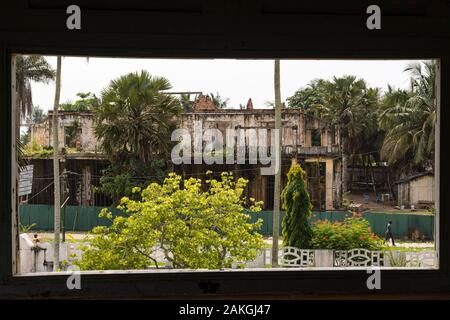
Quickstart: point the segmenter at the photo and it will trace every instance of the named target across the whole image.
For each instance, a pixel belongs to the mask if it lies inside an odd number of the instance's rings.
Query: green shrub
[[[313,249],[349,250],[356,248],[364,248],[370,250],[378,250],[382,248],[383,241],[372,232],[369,223],[360,215],[354,213],[352,217],[348,217],[342,222],[331,222],[327,220],[319,221],[313,225],[313,238],[311,244]]]
[[[293,163],[287,175],[288,177],[288,182],[282,193],[283,207],[286,213],[282,222],[283,246],[291,246],[306,249],[310,247],[312,232],[308,222],[308,218],[311,214],[312,207],[305,183],[305,172],[298,163]]]

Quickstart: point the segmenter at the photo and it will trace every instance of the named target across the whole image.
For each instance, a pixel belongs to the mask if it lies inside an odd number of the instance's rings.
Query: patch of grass
[[[74,237],[69,237],[66,235],[65,243],[86,243],[90,242],[88,241],[89,239],[82,238],[78,239],[72,238]],[[39,242],[44,243],[53,243],[54,241],[54,239],[49,237],[43,237],[38,239],[41,241]],[[61,238],[61,243],[62,241],[62,236]]]
[[[410,252],[415,252],[432,251],[436,249],[433,247],[397,247],[399,246],[394,247],[390,246],[387,246],[382,248],[383,251],[391,251]]]

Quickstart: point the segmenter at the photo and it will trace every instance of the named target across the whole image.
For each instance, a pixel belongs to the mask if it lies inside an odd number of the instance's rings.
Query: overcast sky
[[[130,72],[147,70],[150,74],[167,77],[174,88],[170,91],[201,91],[205,94],[219,92],[222,97],[230,99],[228,106],[232,108],[238,108],[240,103],[245,104],[251,96],[255,108],[266,108],[266,101],[274,101],[273,76],[273,60],[236,60],[210,59],[206,60],[164,59],[89,58],[70,57],[64,57],[62,61],[62,81],[61,102],[74,101],[78,92],[92,92],[98,95],[109,83],[113,79]],[[334,76],[354,75],[365,79],[370,86],[385,90],[388,83],[398,88],[405,88],[409,87],[408,74],[403,71],[410,61],[404,60],[380,60],[376,61],[360,60],[281,60],[281,81],[282,101],[294,94],[296,90],[307,85],[310,81],[316,78],[330,79]],[[35,106],[39,106],[45,110],[52,108],[54,96],[54,82],[48,84],[32,83],[33,101]],[[52,66],[56,68],[56,57],[46,57]]]

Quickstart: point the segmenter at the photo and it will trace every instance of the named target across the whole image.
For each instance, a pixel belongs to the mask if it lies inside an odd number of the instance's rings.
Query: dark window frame
[[[136,23],[136,12],[125,12],[121,21],[109,20],[108,12],[82,11],[87,20],[83,30],[78,32],[65,29],[65,13],[63,8],[24,9],[18,5],[0,10],[0,87],[0,125],[2,150],[12,150],[11,67],[11,54],[18,53],[130,57],[217,58],[287,58],[408,59],[440,58],[440,80],[444,85],[450,83],[450,31],[438,30],[440,18],[408,19],[387,17],[383,18],[383,30],[370,31],[365,28],[365,6],[352,2],[359,14],[343,13],[330,2],[308,5],[320,13],[328,3],[334,11],[326,15],[294,13],[283,16],[263,3],[261,13],[237,1],[230,1],[220,5],[205,1],[202,12],[178,13],[178,18],[167,31],[161,29],[151,30],[151,26],[163,22],[176,13],[142,13],[152,22],[139,33],[134,34],[127,26]],[[250,295],[309,294],[389,294],[446,293],[450,288],[449,264],[450,222],[445,214],[438,215],[436,237],[439,245],[439,270],[382,270],[382,290],[371,291],[366,288],[367,270],[325,271],[308,271],[286,270],[281,271],[175,272],[155,273],[134,271],[101,273],[89,272],[82,275],[82,290],[67,290],[66,285],[67,274],[22,276],[13,276],[14,244],[12,211],[11,166],[13,159],[11,152],[5,152],[0,155],[1,184],[0,192],[0,297],[35,297],[102,298],[166,296],[193,297]],[[445,186],[450,177],[450,171],[443,166],[436,178],[440,194],[445,194]],[[440,86],[440,106],[450,105],[450,87]],[[450,204],[448,197],[437,199],[440,213],[448,211]],[[18,16],[31,19],[19,28],[13,27]],[[442,107],[439,119],[449,119],[449,108]],[[312,19],[322,21],[313,31],[310,27]],[[225,23],[231,17],[242,20],[241,24]],[[440,129],[440,137],[447,137],[449,130],[444,127]],[[399,12],[411,13],[412,8],[399,8]],[[192,17],[204,16],[204,21],[194,22]],[[437,165],[445,157],[437,151]],[[425,8],[429,7],[426,1],[418,1]],[[221,23],[229,28],[224,32]],[[36,27],[36,20],[43,21]]]
[[[311,134],[311,146],[314,147],[321,147],[322,145],[322,133],[321,129],[315,128],[310,130]]]

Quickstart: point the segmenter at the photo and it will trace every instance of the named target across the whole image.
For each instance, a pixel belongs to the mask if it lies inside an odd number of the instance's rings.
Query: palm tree
[[[349,157],[358,154],[361,146],[366,140],[362,138],[363,134],[368,134],[370,123],[369,119],[376,111],[379,93],[377,89],[368,88],[366,82],[362,79],[358,79],[354,76],[344,76],[339,78],[334,77],[332,81],[320,80],[314,80],[302,95],[308,97],[304,108],[307,108],[307,112],[323,119],[339,130],[342,156],[342,191],[347,192],[347,171]],[[370,132],[376,131],[376,128],[371,128]],[[290,103],[295,102],[291,98]]]
[[[182,106],[185,111],[191,111],[195,103],[195,101],[191,100],[191,94],[189,93],[182,93],[180,96],[180,102]]]
[[[174,119],[182,110],[179,100],[161,91],[171,89],[171,84],[166,78],[153,76],[146,71],[130,73],[111,81],[108,87],[102,91],[100,104],[96,108],[96,120],[95,133],[100,140],[104,151],[114,159],[134,157],[143,163],[148,163],[159,154],[166,154],[170,151],[171,141],[170,137],[175,124]]]
[[[32,96],[31,81],[47,83],[55,78],[55,71],[46,60],[44,57],[37,55],[16,55],[16,86],[17,94],[16,101],[18,110],[20,110],[21,118],[24,119],[31,114],[33,105]]]
[[[17,156],[19,167],[26,165],[26,161],[24,158],[24,145],[20,139],[20,123],[32,114],[33,108],[32,96],[31,81],[42,82],[48,83],[47,82],[54,79],[55,75],[55,72],[44,57],[36,55],[17,55],[15,58],[15,68],[16,72],[15,76],[16,88],[16,128]]]
[[[435,87],[436,65],[434,61],[428,61],[409,65],[405,70],[411,74],[411,91],[399,90],[395,91],[391,89],[384,97],[384,107],[379,117],[380,127],[386,131],[386,135],[381,150],[381,154],[382,158],[386,159],[390,165],[398,165],[402,164],[410,168],[414,166],[419,167],[433,166],[435,135],[436,113]]]
[[[209,96],[210,96],[213,103],[217,108],[222,109],[226,108],[229,102],[229,98],[224,99],[223,96],[222,98],[218,92],[216,94],[210,93]]]
[[[324,120],[329,123],[332,131],[338,129],[340,137],[342,160],[342,191],[347,192],[347,168],[350,161],[354,164],[358,161],[370,162],[377,157],[376,146],[380,144],[380,133],[377,120],[378,115],[377,111],[379,96],[379,89],[369,88],[363,79],[358,79],[354,76],[344,76],[339,78],[334,77],[331,81],[322,79],[316,79],[310,82],[307,87],[303,88],[287,99],[289,108],[302,108],[308,114]]]

